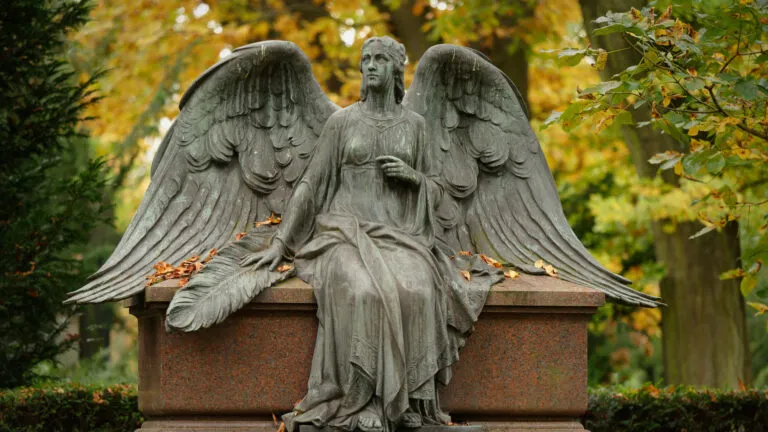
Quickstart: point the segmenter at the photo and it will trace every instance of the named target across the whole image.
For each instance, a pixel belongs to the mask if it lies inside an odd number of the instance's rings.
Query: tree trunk
[[[663,351],[665,383],[673,385],[682,384],[737,388],[740,380],[747,384],[751,379],[751,362],[746,325],[744,300],[740,292],[738,280],[719,280],[720,273],[739,266],[740,251],[737,225],[733,222],[721,232],[714,231],[692,240],[688,239],[701,227],[693,222],[677,224],[673,233],[668,230],[668,221],[656,221],[652,227],[656,257],[666,267],[666,274],[661,283],[661,294],[668,307],[662,310]],[[629,126],[622,129],[637,173],[642,177],[654,177],[658,169],[647,162],[654,154],[678,147],[673,139],[648,127],[638,128]],[[580,0],[584,23],[592,45],[611,51],[628,47],[626,41],[618,35],[594,37],[592,33],[595,19],[609,11],[622,12],[645,4],[631,0]],[[602,78],[607,80],[614,74],[638,62],[639,58],[632,49],[610,53]],[[665,182],[675,184],[679,179],[669,170],[661,175]],[[649,111],[633,112],[636,121],[648,120]]]

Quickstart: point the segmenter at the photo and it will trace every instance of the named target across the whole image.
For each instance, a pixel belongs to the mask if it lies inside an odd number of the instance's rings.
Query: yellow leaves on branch
[[[534,263],[534,267],[544,269],[547,274],[552,277],[558,277],[558,272],[552,265],[548,264],[547,264],[542,260],[540,259]]]
[[[200,256],[195,255],[181,262],[178,266],[174,266],[166,262],[162,261],[156,263],[153,267],[156,271],[151,275],[146,277],[147,281],[145,286],[150,286],[162,281],[172,279],[179,279],[179,286],[185,286],[191,276],[199,272],[217,253],[217,249],[213,248],[208,254],[205,259],[200,260]]]
[[[258,221],[254,223],[255,228],[258,228],[262,226],[273,225],[277,225],[281,223],[281,217],[277,215],[273,212],[266,220],[262,221]]]

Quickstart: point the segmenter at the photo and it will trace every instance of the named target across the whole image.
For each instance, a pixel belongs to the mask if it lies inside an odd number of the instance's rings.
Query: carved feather
[[[227,317],[247,304],[265,289],[294,275],[294,268],[283,272],[267,270],[266,266],[254,271],[253,266],[241,267],[240,260],[248,254],[259,251],[266,247],[271,231],[248,233],[245,237],[223,248],[199,273],[195,275],[185,287],[176,293],[168,308],[166,322],[166,329],[187,332],[209,327],[222,321]]]

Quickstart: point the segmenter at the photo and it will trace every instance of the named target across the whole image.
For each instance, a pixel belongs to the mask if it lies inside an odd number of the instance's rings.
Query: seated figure
[[[412,86],[406,95],[403,77],[406,49],[388,36],[365,41],[360,62],[362,77],[360,102],[340,110],[321,93],[305,57],[293,43],[268,41],[243,47],[202,75],[182,99],[182,111],[155,158],[151,188],[115,253],[87,286],[73,293],[70,301],[95,302],[123,298],[136,293],[136,275],[156,260],[179,260],[189,253],[224,246],[218,255],[178,293],[169,307],[166,324],[170,330],[192,331],[218,323],[269,286],[294,274],[312,286],[318,306],[319,325],[307,394],[284,419],[290,432],[301,424],[373,432],[451,422],[440,409],[438,387],[450,383],[451,369],[480,312],[491,285],[503,279],[504,266],[535,274],[545,273],[541,263],[553,264],[564,279],[599,289],[618,301],[656,307],[658,299],[632,290],[628,281],[602,268],[578,241],[564,218],[552,177],[514,85],[479,52],[448,45],[431,48],[421,61]],[[232,243],[233,234],[245,230],[245,225],[275,213],[282,215],[280,224],[260,224]]]

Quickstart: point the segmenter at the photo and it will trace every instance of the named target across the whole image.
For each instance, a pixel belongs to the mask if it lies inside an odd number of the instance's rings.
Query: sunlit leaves
[[[652,7],[608,14],[596,20],[595,35],[617,34],[624,38],[638,55],[639,62],[600,84],[578,92],[577,99],[561,114],[554,114],[547,123],[559,123],[567,130],[588,126],[599,132],[618,112],[636,110],[633,116],[639,127],[652,127],[673,138],[679,147],[654,156],[648,162],[664,170],[671,170],[682,179],[680,189],[664,186],[665,191],[651,199],[664,208],[648,207],[648,215],[656,220],[674,220],[698,219],[703,227],[693,238],[723,228],[728,221],[739,220],[761,242],[765,242],[765,230],[755,228],[768,222],[764,217],[768,212],[768,98],[767,76],[768,44],[768,6],[755,2],[735,2],[712,5],[693,2],[690,9],[671,6],[659,11]],[[593,208],[601,214],[608,211],[608,203],[619,204],[621,197],[593,200]],[[745,269],[768,254],[768,249],[757,248],[755,254],[748,254],[743,263]],[[588,48],[561,50],[561,58],[593,55]],[[742,288],[754,285],[756,278],[748,277],[744,269]]]

